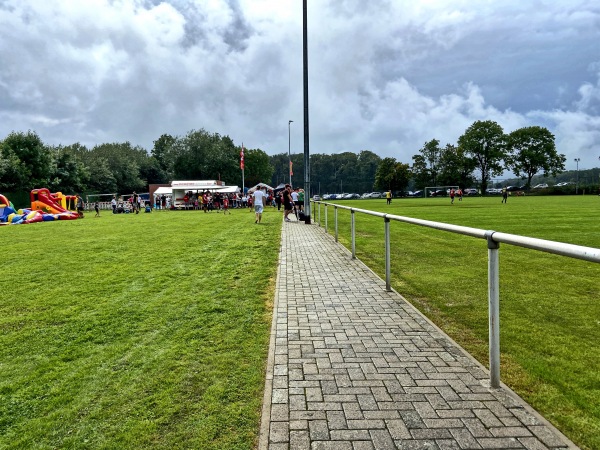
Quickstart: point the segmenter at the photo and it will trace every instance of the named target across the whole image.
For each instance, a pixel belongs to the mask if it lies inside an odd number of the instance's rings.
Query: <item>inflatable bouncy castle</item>
[[[50,203],[46,197],[42,195],[42,203],[48,205],[42,210],[38,210],[34,209],[33,200],[31,209],[23,209],[15,210],[14,205],[12,205],[4,195],[0,194],[0,225],[25,224],[45,221],[64,220],[73,220],[79,217],[76,212],[66,210],[54,202]],[[37,197],[36,202],[41,201]],[[45,190],[49,195],[49,190]]]
[[[52,193],[46,188],[39,189],[35,189],[30,192],[31,206],[31,210],[41,211],[55,214],[69,212],[69,211],[76,212],[76,202],[77,196],[73,195],[64,195],[60,192]]]

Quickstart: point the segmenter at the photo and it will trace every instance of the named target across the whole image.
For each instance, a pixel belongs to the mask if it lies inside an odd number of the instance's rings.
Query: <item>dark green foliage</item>
[[[475,166],[479,171],[481,175],[480,185],[482,193],[486,191],[489,182],[492,177],[500,175],[504,171],[505,167],[504,162],[507,156],[506,143],[506,137],[501,126],[495,122],[489,121],[477,121],[470,126],[458,140],[458,145],[462,152],[468,157],[472,158],[475,162]]]
[[[379,164],[375,178],[375,188],[384,191],[404,191],[408,185],[410,178],[409,165],[398,162],[393,158],[384,158]]]
[[[0,188],[6,190],[29,190],[43,186],[48,180],[50,175],[52,158],[49,149],[45,147],[38,135],[31,131],[25,133],[12,133],[2,141],[0,148],[0,154],[3,161],[2,166],[2,180],[0,183]]]
[[[531,187],[531,180],[538,172],[542,171],[545,176],[551,175],[555,176],[566,169],[564,165],[566,159],[565,155],[557,153],[555,145],[554,136],[545,128],[537,126],[532,126],[519,129],[514,131],[508,135],[508,148],[511,153],[508,159],[508,165],[517,177],[524,176],[527,180],[526,186]]]

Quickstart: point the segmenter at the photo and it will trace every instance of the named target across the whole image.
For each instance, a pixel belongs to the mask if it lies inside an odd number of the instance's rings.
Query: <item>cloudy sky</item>
[[[302,0],[0,0],[0,140],[13,131],[34,130],[47,144],[81,143],[90,147],[100,143],[128,141],[150,150],[155,140],[164,133],[180,136],[195,128],[230,136],[237,145],[262,149],[269,154],[288,152],[288,120],[293,120],[291,127],[291,153],[303,152]],[[567,155],[567,169],[575,169],[574,158],[581,158],[580,168],[598,167],[600,154],[600,1],[589,0],[308,0],[310,153],[334,153],[367,150],[408,163],[427,140],[439,139],[442,145],[453,143],[475,120],[495,120],[508,132],[523,126],[546,126],[556,137],[558,151]]]

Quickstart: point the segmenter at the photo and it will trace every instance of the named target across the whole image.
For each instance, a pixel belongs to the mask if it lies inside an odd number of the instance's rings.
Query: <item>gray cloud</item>
[[[292,119],[292,152],[302,152],[302,5],[292,0],[169,0],[97,0],[83,4],[74,1],[0,0],[0,136],[16,131],[36,130],[45,142],[54,144],[80,142],[90,146],[104,142],[126,141],[148,148],[163,133],[178,135],[201,128],[231,136],[236,143],[273,153],[287,152],[287,121]],[[556,135],[558,148],[570,158],[580,157],[593,168],[600,151],[600,4],[591,0],[476,2],[460,0],[370,2],[329,0],[309,3],[310,131],[312,153],[371,150],[382,156],[392,156],[407,163],[427,139],[453,143],[474,120],[496,120],[508,131],[528,125],[545,125]]]

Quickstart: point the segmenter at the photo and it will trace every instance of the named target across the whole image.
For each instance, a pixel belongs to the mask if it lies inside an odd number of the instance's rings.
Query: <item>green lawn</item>
[[[252,449],[257,440],[282,216],[268,208],[263,225],[254,225],[254,215],[245,209],[229,215],[163,211],[137,215],[88,214],[84,220],[0,227],[0,238],[4,248],[0,306],[0,448],[117,448],[122,449],[155,448]],[[600,265],[503,245],[500,249],[502,379],[582,448],[600,449]],[[392,221],[392,286],[487,366],[487,250],[485,241]],[[397,214],[596,247],[600,247],[599,219],[600,200],[597,196],[510,198],[506,206],[497,198],[468,198],[450,207],[449,199],[395,199],[389,208],[382,199],[341,203]],[[384,277],[383,220],[357,214],[357,255]],[[349,212],[340,211],[340,241],[349,244]],[[330,233],[334,215],[330,207]]]
[[[582,448],[600,449],[600,265],[502,244],[500,250],[501,378]],[[487,367],[488,363],[487,249],[485,241],[422,227],[391,221],[392,286]],[[568,197],[511,197],[504,206],[499,197],[466,199],[451,206],[449,199],[394,199],[390,207],[382,200],[343,201],[338,204],[393,214],[600,248],[600,196]],[[356,213],[357,256],[385,279],[383,219]],[[350,212],[338,209],[339,241],[350,248]],[[334,210],[328,206],[328,232],[334,234]],[[324,225],[325,213],[321,206],[321,224]],[[315,221],[319,212],[315,207]]]
[[[281,229],[281,214],[268,210],[263,224],[254,225],[254,214],[245,209],[226,216],[217,213],[157,211],[150,214],[116,215],[104,211],[99,219],[89,212],[84,220],[51,222],[0,227],[0,238],[3,245],[0,310],[0,449],[108,448],[131,449],[150,448],[252,449],[257,440],[271,321],[271,310]]]

